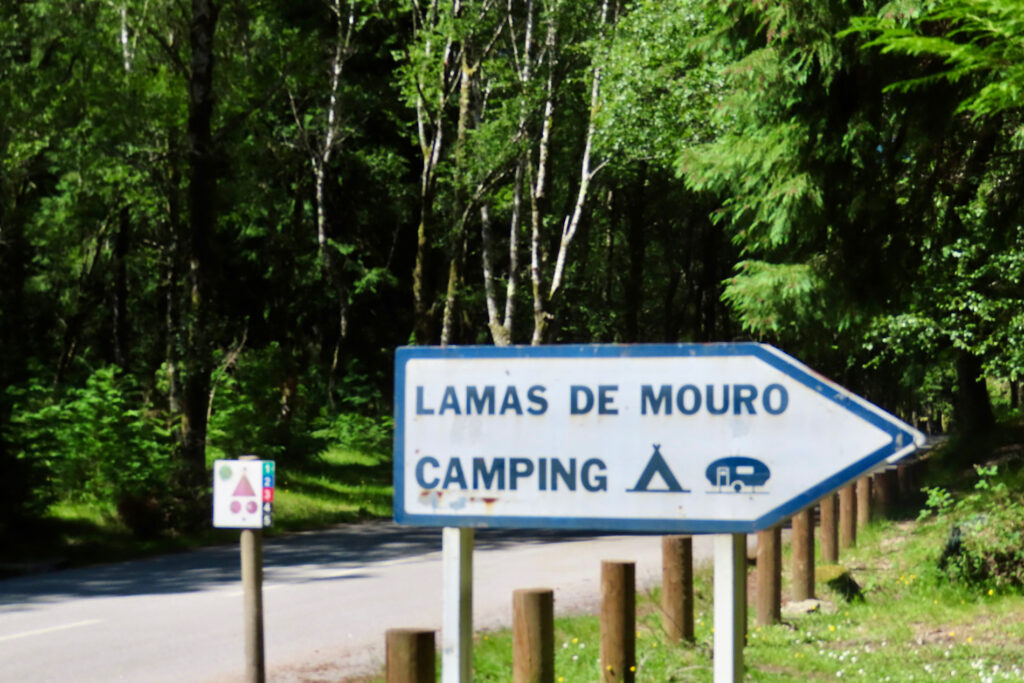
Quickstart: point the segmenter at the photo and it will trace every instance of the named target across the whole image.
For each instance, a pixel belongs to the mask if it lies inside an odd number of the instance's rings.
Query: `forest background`
[[[209,461],[252,452],[288,468],[335,445],[389,437],[393,351],[397,345],[694,342],[752,339],[774,343],[851,389],[932,430],[984,431],[993,425],[992,386],[1016,409],[1023,366],[1024,14],[1020,0],[872,1],[784,0],[36,0],[0,7],[0,539],[17,542],[58,501],[106,502],[139,534],[208,526]]]

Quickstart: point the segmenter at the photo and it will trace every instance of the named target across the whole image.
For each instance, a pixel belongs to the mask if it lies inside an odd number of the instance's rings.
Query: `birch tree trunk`
[[[429,92],[428,73],[419,70],[416,75],[416,114],[417,132],[421,155],[419,218],[413,275],[413,337],[416,344],[429,344],[432,340],[432,294],[428,281],[430,277],[429,251],[433,233],[434,197],[436,174],[444,143],[443,125],[445,108],[452,91],[456,69],[450,62],[454,39],[450,33],[445,37],[443,46],[438,50],[434,43],[434,36],[441,18],[440,0],[413,0],[414,38],[411,49],[417,49],[416,36],[422,37],[421,47],[426,63],[438,58],[441,67],[434,76],[438,79],[438,94],[435,101],[429,101],[425,93]],[[457,10],[460,4],[458,0],[454,0],[453,10]]]
[[[461,218],[466,210],[464,192],[461,183],[456,182],[454,190],[454,204],[455,214],[459,219],[453,235],[449,265],[449,271],[440,344],[445,345],[452,343],[454,320],[456,313],[456,300],[462,277],[463,263],[465,256],[465,220]],[[475,69],[469,65],[469,54],[471,47],[468,41],[464,40],[460,47],[459,92],[456,138],[454,145],[454,152],[456,169],[462,168],[465,160],[465,136],[469,125],[471,80]]]
[[[497,346],[506,346],[512,344],[516,309],[516,295],[519,285],[519,235],[522,223],[523,190],[527,168],[527,158],[520,154],[516,160],[513,180],[511,212],[508,233],[508,267],[503,316],[499,314],[494,261],[495,257],[493,225],[486,205],[481,207],[482,264],[488,324],[493,343]],[[525,5],[524,22],[520,49],[516,52],[515,47],[520,44],[515,31],[515,17],[509,4],[507,18],[515,63],[515,73],[520,82],[521,96],[517,126],[517,135],[525,134],[529,111],[524,97],[532,75],[533,31],[535,16],[535,0],[527,0]]]
[[[595,114],[599,103],[601,70],[598,66],[592,67],[587,125],[581,159],[578,186],[571,213],[563,218],[560,238],[547,292],[544,291],[542,269],[547,256],[543,253],[542,229],[543,221],[542,209],[546,188],[546,178],[554,113],[555,90],[552,72],[548,74],[542,131],[537,158],[537,166],[531,194],[531,273],[534,309],[534,325],[531,344],[538,345],[548,341],[551,325],[556,316],[570,247],[577,233],[586,202],[591,181],[604,164],[593,167],[591,158],[596,127]],[[555,24],[549,20],[546,48],[553,53],[558,45]],[[604,26],[607,21],[609,5],[608,0],[602,1],[599,25]]]
[[[315,187],[316,232],[319,260],[322,276],[337,298],[337,329],[332,351],[329,378],[329,395],[333,401],[333,390],[340,361],[342,345],[347,337],[348,325],[348,292],[343,276],[342,257],[330,242],[326,200],[325,195],[330,163],[336,150],[342,144],[340,87],[345,64],[349,56],[356,23],[355,4],[350,2],[346,12],[340,0],[330,0],[328,7],[336,24],[333,50],[329,66],[329,79],[328,100],[323,115],[323,128],[322,138],[314,141],[309,132],[303,128],[302,120],[291,97],[293,115],[305,141]]]
[[[555,76],[553,66],[549,65],[547,77],[545,81],[545,93],[541,129],[538,145],[535,166],[527,165],[528,179],[530,190],[530,205],[531,261],[530,265],[534,323],[531,344],[538,345],[542,342],[548,323],[549,315],[545,308],[542,267],[547,255],[543,252],[542,235],[542,225],[547,189],[547,177],[551,134],[555,109]],[[553,17],[549,17],[545,40],[545,51],[548,55],[549,63],[556,60],[555,54],[557,47],[557,25]]]

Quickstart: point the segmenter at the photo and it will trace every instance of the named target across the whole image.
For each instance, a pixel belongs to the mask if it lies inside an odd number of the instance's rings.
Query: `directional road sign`
[[[395,518],[398,522],[419,525],[605,529],[686,533],[746,533],[775,525],[816,500],[872,470],[902,457],[924,443],[924,435],[769,345],[744,343],[697,345],[607,345],[519,347],[403,347],[396,354]]]

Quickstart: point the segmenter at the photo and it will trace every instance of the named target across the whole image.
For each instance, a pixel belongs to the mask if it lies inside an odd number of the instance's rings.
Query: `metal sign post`
[[[825,378],[780,350],[759,343],[721,344],[544,346],[540,347],[404,347],[396,352],[395,399],[394,515],[398,523],[445,527],[564,528],[680,534],[712,533],[729,540],[731,550],[716,551],[716,612],[721,608],[723,621],[716,624],[716,672],[728,650],[730,667],[722,676],[742,673],[742,638],[735,638],[737,613],[746,605],[738,596],[743,554],[737,548],[743,535],[774,526],[858,477],[906,455],[924,443],[924,436],[898,419]],[[448,540],[455,530],[445,530],[455,570],[446,573],[446,614],[468,615],[469,606],[447,604],[456,595],[470,597],[467,545]],[[446,615],[445,657],[450,637],[469,629],[469,617],[449,626]],[[453,645],[459,662],[469,652]]]
[[[746,621],[746,536],[742,534],[722,534],[714,536],[714,549],[713,608],[714,618],[713,671],[715,683],[740,683],[744,678],[743,651]]]
[[[442,532],[443,611],[442,628],[442,683],[468,683],[471,679],[472,640],[472,577],[473,573],[472,554],[474,543],[474,530],[470,528],[446,527]]]

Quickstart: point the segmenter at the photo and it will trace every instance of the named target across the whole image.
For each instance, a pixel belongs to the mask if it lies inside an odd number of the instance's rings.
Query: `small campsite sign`
[[[542,346],[538,347],[408,347],[397,349],[396,362],[395,518],[401,523],[443,526],[570,528],[687,533],[746,533],[773,526],[854,479],[913,451],[925,439],[919,432],[770,345],[741,343],[727,344]]]
[[[213,475],[213,527],[225,528],[258,529],[271,526],[272,520],[275,480],[275,462],[267,460],[215,460]]]

